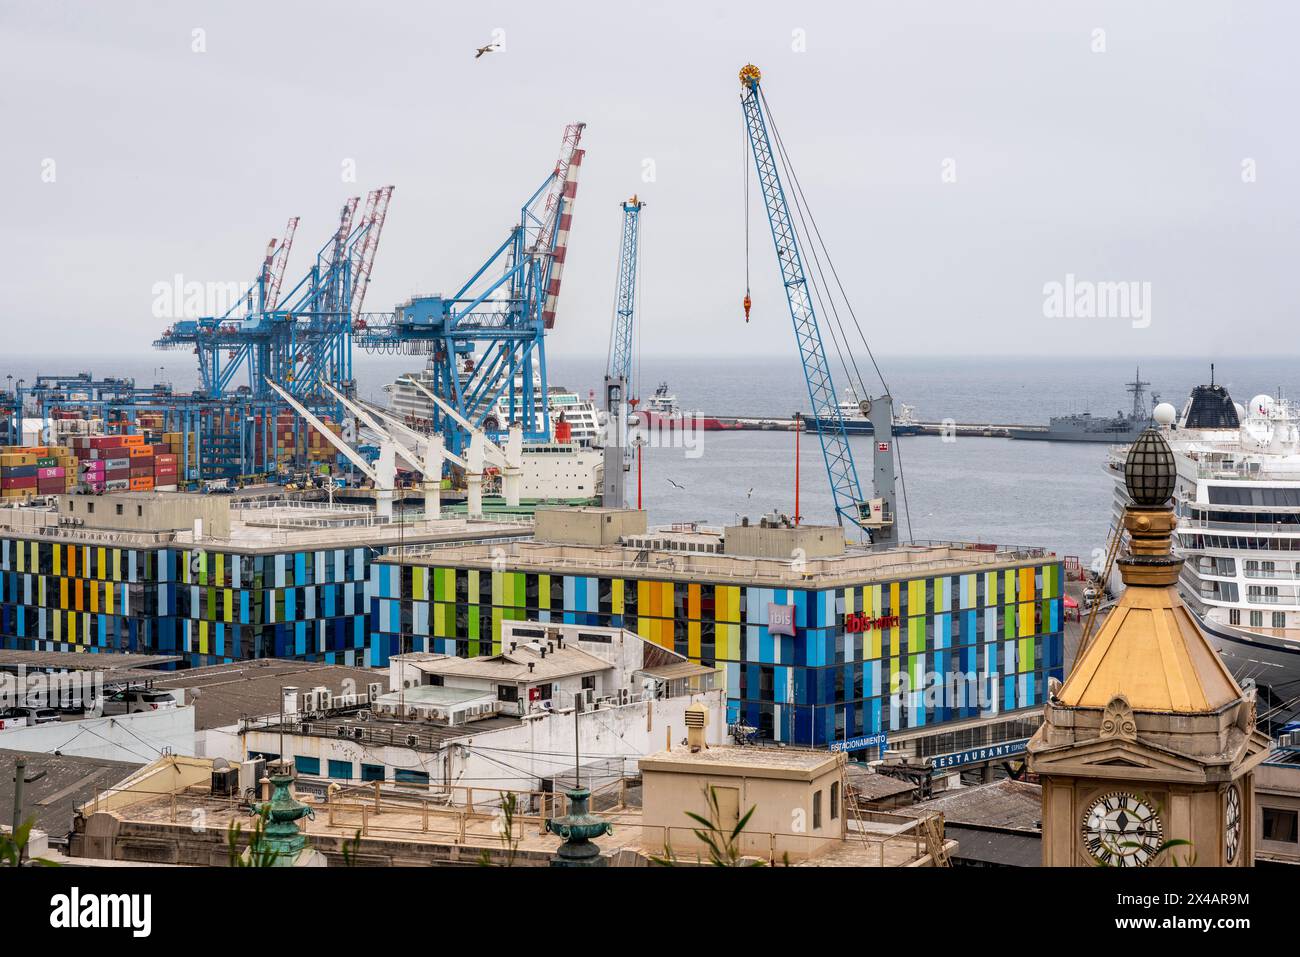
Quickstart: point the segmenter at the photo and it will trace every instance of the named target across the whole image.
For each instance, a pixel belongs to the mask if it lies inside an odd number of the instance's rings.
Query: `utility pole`
[[[14,783],[15,781],[14,801],[11,836],[16,840],[18,832],[23,820],[22,815],[24,799],[24,785],[39,780],[45,776],[46,772],[42,771],[30,777],[26,777],[26,757],[20,755],[16,761]],[[26,847],[18,847],[18,866],[22,866],[22,859]]]

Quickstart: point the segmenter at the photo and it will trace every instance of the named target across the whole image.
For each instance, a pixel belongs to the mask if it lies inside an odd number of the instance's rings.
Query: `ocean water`
[[[944,443],[938,436],[902,437],[897,444],[907,502],[900,494],[899,517],[903,537],[1038,545],[1087,560],[1105,545],[1112,485],[1104,470],[1105,444],[1053,443],[967,437]],[[1108,415],[1131,405],[1124,388],[1138,363],[1130,359],[1079,359],[1055,356],[1027,358],[882,358],[881,364],[896,400],[914,406],[920,420],[989,424],[1045,424],[1049,416],[1087,411]],[[795,434],[784,432],[702,433],[691,447],[649,447],[643,452],[641,492],[651,523],[695,521],[718,525],[775,511],[794,513]],[[809,407],[802,375],[796,358],[723,359],[646,357],[639,363],[639,394],[649,396],[660,381],[666,381],[684,408],[717,415],[788,417]],[[0,356],[0,385],[7,374],[30,381],[38,374],[125,375],[144,383],[161,378],[184,390],[197,385],[197,371],[186,354],[145,352],[129,357],[76,355]],[[1300,361],[1287,358],[1217,359],[1216,377],[1243,405],[1258,393],[1300,394]],[[1181,408],[1192,386],[1209,380],[1209,360],[1145,359],[1140,364],[1152,391]],[[832,522],[831,499],[816,435],[802,436],[801,509],[806,522]],[[382,400],[382,385],[420,365],[420,359],[358,355],[354,364],[361,395]],[[603,357],[551,356],[549,380],[584,393],[599,386],[604,368]],[[863,477],[868,476],[872,440],[863,436],[850,440]],[[873,392],[874,372],[861,366],[864,380]],[[839,386],[847,382],[842,369],[831,370]],[[636,502],[635,471],[627,494]]]

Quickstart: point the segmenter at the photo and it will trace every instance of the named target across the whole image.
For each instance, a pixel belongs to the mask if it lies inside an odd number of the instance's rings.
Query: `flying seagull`
[[[667,481],[676,488],[682,490],[686,488],[674,480],[668,477]]]
[[[747,498],[751,498],[754,490],[753,487],[752,487],[747,490]]]
[[[497,48],[497,44],[493,43],[476,49],[475,59],[481,58],[485,54],[492,52]]]

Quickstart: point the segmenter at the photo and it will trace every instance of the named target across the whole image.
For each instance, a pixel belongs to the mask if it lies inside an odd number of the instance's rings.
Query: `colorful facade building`
[[[123,496],[67,496],[56,513],[31,508],[0,514],[0,647],[52,651],[124,651],[181,655],[189,667],[265,657],[300,658],[344,665],[365,665],[369,640],[371,562],[395,545],[526,535],[520,526],[458,520],[410,527],[354,526],[358,515],[346,509],[231,509],[228,499],[172,493]],[[195,516],[210,523],[195,539]],[[224,517],[210,510],[214,503],[231,514]]]
[[[430,549],[402,560],[387,558],[372,564],[371,662],[382,663],[392,654],[417,650],[467,656],[498,652],[502,622],[519,619],[624,628],[725,673],[730,723],[755,728],[759,739],[815,746],[854,745],[856,739],[873,738],[873,745],[932,736],[935,731],[1011,724],[1041,708],[1050,678],[1063,678],[1062,566],[1040,550],[952,546],[905,547],[883,552],[844,550],[821,557],[782,559],[705,552],[655,551],[611,545],[519,541],[508,545]],[[999,741],[974,733],[952,738],[952,750]]]

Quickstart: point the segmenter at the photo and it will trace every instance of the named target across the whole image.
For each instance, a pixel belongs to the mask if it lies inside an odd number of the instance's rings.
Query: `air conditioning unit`
[[[328,689],[324,688],[315,689],[317,694],[318,702],[317,710],[324,712],[331,710],[334,706],[332,694]]]
[[[373,682],[368,685],[368,700],[372,704],[384,693],[382,684],[378,682]]]
[[[412,734],[408,734],[405,739],[406,746],[413,748],[417,746],[419,740],[418,735]]]
[[[359,720],[364,721],[370,720],[372,716],[372,712],[367,709],[363,709],[358,712],[357,716]]]
[[[618,694],[618,701],[620,705],[626,705],[630,703],[630,688],[624,687],[619,689]]]
[[[230,797],[239,795],[240,781],[240,767],[226,767],[219,769],[214,769],[211,773],[211,792],[212,796]]]
[[[365,734],[365,729],[358,727],[354,727],[351,729],[352,737],[356,740],[361,740]]]
[[[312,730],[312,724],[307,722],[303,722],[300,726],[301,733],[306,734],[310,734]]]
[[[342,738],[348,736],[348,727],[345,725],[339,725],[336,729],[336,736]]]

